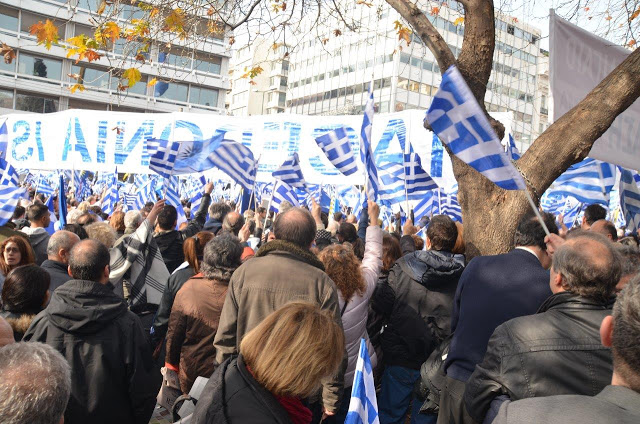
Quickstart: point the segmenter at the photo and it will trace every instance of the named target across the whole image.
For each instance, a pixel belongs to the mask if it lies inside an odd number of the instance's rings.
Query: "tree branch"
[[[256,7],[260,4],[261,0],[256,0],[251,6],[247,13],[245,15],[240,21],[235,24],[231,25],[229,25],[231,30],[232,31],[242,25],[249,19],[253,12]]]
[[[520,168],[533,184],[535,190],[540,194],[549,187],[554,180],[571,165],[584,159],[597,139],[604,134],[618,116],[636,101],[640,95],[640,49],[636,49],[586,96],[573,108],[554,123],[541,135],[535,141],[518,162]]]
[[[410,3],[405,0],[386,0],[388,4],[394,8],[409,24],[432,52],[442,72],[446,71],[451,65],[456,64],[456,60],[454,56],[443,37],[431,23],[425,14],[415,5]]]

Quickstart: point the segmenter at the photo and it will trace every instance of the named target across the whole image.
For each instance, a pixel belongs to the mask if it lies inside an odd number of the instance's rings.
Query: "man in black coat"
[[[613,315],[605,317],[600,328],[601,341],[604,346],[611,348],[613,359],[613,375],[608,385],[594,397],[579,395],[564,395],[535,398],[503,403],[493,424],[527,424],[536,422],[550,424],[616,423],[621,424],[635,424],[640,422],[640,343],[640,278],[636,277],[628,284],[617,298],[613,311]]]
[[[194,235],[200,231],[205,223],[206,219],[207,210],[211,200],[210,194],[213,189],[213,183],[207,183],[204,188],[204,195],[199,208],[194,217],[184,230],[179,231],[175,229],[177,224],[177,212],[175,207],[166,204],[158,216],[155,231],[153,236],[157,244],[168,271],[171,273],[184,262],[183,243],[185,239]]]
[[[464,269],[464,256],[451,254],[458,235],[456,224],[446,215],[436,215],[432,219],[427,230],[426,251],[417,251],[408,254],[399,259],[391,270],[387,279],[379,283],[372,298],[372,307],[374,311],[383,316],[387,324],[381,336],[381,341],[385,370],[382,377],[382,390],[378,400],[380,421],[384,423],[404,423],[415,383],[420,375],[419,370],[421,365],[444,338],[449,335],[453,299],[459,279]],[[414,406],[421,402],[414,401]]]
[[[209,219],[204,225],[203,230],[212,232],[217,235],[217,234],[222,228],[222,224],[224,219],[229,212],[231,212],[231,207],[227,204],[223,202],[217,202],[212,204],[209,208]]]
[[[444,365],[447,376],[440,398],[440,407],[438,423],[462,423],[473,422],[466,410],[463,403],[464,388],[476,365],[484,356],[489,338],[497,326],[515,317],[533,314],[551,294],[548,269],[552,261],[546,250],[545,232],[534,214],[530,213],[521,219],[514,236],[515,249],[506,254],[476,257],[469,262],[460,279],[454,300],[451,327],[453,333],[449,352]],[[545,224],[552,233],[557,234],[558,230],[553,215],[543,214]]]
[[[602,235],[589,231],[573,236],[554,253],[550,276],[550,287],[554,294],[545,301],[536,315],[515,318],[499,326],[491,337],[482,363],[478,364],[466,385],[465,402],[469,415],[479,422],[493,419],[503,401],[564,394],[596,395],[610,382],[612,371],[611,351],[600,344],[600,326],[604,318],[610,314],[613,303],[612,296],[621,274],[621,265],[619,257],[612,244]]]
[[[51,277],[51,281],[49,289],[51,293],[57,288],[73,278],[68,273],[68,265],[69,255],[74,245],[80,241],[80,238],[74,233],[64,230],[59,230],[50,237],[47,248],[48,259],[43,262],[41,267],[47,271]]]
[[[109,252],[104,245],[94,240],[85,240],[76,244],[70,253],[69,268],[74,279],[69,281],[55,291],[47,308],[36,317],[24,337],[23,341],[36,341],[48,344],[60,352],[67,360],[71,368],[71,396],[64,417],[65,424],[105,423],[134,424],[147,424],[152,414],[161,381],[159,370],[154,367],[149,347],[139,319],[136,315],[128,310],[125,301],[114,293],[109,283]]]

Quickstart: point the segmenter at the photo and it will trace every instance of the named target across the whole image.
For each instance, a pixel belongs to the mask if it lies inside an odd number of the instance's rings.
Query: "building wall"
[[[188,40],[181,46],[174,43],[167,46],[166,40],[157,40],[146,55],[147,62],[139,68],[143,76],[142,80],[128,90],[119,90],[118,79],[108,72],[111,64],[121,62],[124,56],[128,56],[124,50],[134,48],[133,44],[118,40],[110,52],[101,52],[105,56],[91,63],[81,62],[75,65],[75,58],[67,59],[65,49],[55,45],[49,50],[37,45],[35,38],[29,34],[29,27],[38,20],[53,19],[58,28],[61,41],[80,34],[92,34],[89,8],[95,10],[97,3],[92,0],[72,0],[68,2],[49,0],[4,0],[0,5],[0,41],[14,48],[18,54],[12,65],[0,61],[0,108],[19,111],[52,112],[74,108],[144,112],[160,112],[181,111],[215,113],[223,113],[228,82],[228,45],[224,39],[198,37],[198,41]],[[130,19],[143,17],[141,10],[127,4],[118,22],[121,27],[126,27]],[[69,87],[79,82],[69,75],[79,74],[86,90],[71,93]],[[154,86],[148,86],[147,82],[156,77],[160,82]]]

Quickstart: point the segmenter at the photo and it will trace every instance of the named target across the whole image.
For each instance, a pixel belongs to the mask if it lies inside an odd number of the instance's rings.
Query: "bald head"
[[[223,221],[222,228],[225,232],[231,233],[238,236],[240,230],[244,225],[244,219],[242,215],[237,212],[232,211],[225,216]]]
[[[48,259],[66,264],[68,264],[69,255],[74,245],[80,241],[80,237],[70,231],[62,230],[54,233],[50,238],[47,247],[47,251]]]
[[[594,222],[591,226],[589,230],[596,233],[601,234],[606,237],[610,240],[614,242],[618,241],[617,231],[613,223],[604,219],[602,219]]]
[[[109,262],[110,258],[108,249],[103,244],[96,240],[89,239],[78,242],[72,249],[69,258],[69,273],[75,279],[93,281],[105,284],[108,282],[109,270]]]
[[[11,344],[15,342],[14,337],[13,329],[9,324],[4,318],[0,316],[0,348],[7,345]]]
[[[551,278],[552,292],[567,291],[601,302],[607,302],[621,277],[621,263],[619,255],[606,237],[591,231],[579,233],[568,240],[554,253]],[[554,278],[557,284],[562,289],[554,290]]]
[[[274,234],[276,239],[290,242],[300,247],[307,249],[311,246],[315,238],[316,229],[316,225],[314,220],[309,212],[302,208],[292,208],[278,215],[274,222]]]

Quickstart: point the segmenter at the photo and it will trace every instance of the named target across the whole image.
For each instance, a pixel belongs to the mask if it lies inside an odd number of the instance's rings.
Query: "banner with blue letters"
[[[242,117],[186,113],[162,113],[154,114],[80,110],[68,110],[49,114],[11,114],[0,117],[0,122],[6,122],[8,131],[8,145],[6,157],[14,167],[38,170],[57,170],[66,169],[113,172],[115,168],[124,173],[150,173],[147,140],[153,138],[196,143],[223,134],[224,139],[239,142],[251,149],[255,158],[259,158],[257,182],[271,182],[273,173],[291,153],[298,153],[303,174],[308,182],[314,184],[364,184],[364,175],[362,170],[346,178],[332,165],[315,142],[315,138],[339,127],[345,127],[355,156],[359,157],[359,130],[362,123],[362,115],[324,116],[287,115],[283,114]],[[455,183],[448,154],[443,154],[441,145],[423,126],[424,110],[410,110],[396,113],[376,114],[373,121],[372,146],[376,163],[395,162],[400,164],[408,142],[420,156],[423,166],[442,188]],[[495,116],[509,127],[510,114]]]

